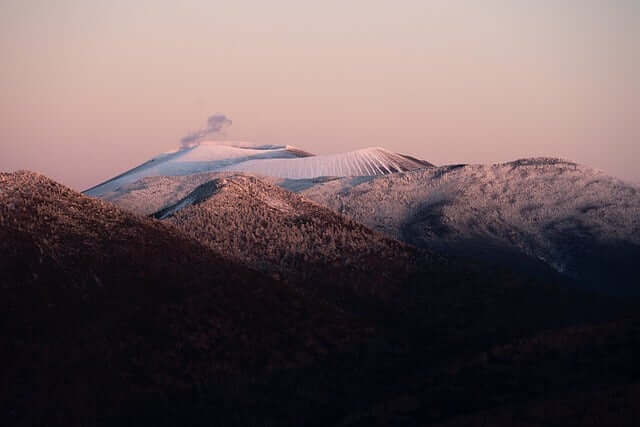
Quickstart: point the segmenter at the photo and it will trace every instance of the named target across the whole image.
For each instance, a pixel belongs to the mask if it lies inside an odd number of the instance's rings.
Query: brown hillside
[[[8,417],[10,425],[94,423],[96,418],[117,412],[119,406],[148,395],[155,396],[203,383],[223,382],[228,376],[247,377],[285,367],[305,364],[327,352],[348,346],[357,334],[355,324],[347,316],[323,304],[311,303],[294,289],[220,256],[162,223],[127,213],[106,202],[90,199],[35,173],[0,174],[0,339],[2,351],[0,397],[2,417]]]

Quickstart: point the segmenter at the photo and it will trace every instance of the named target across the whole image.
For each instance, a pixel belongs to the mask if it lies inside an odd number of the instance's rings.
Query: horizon
[[[57,3],[4,0],[0,6],[0,51],[5,65],[0,83],[0,171],[34,170],[80,191],[105,181],[187,141],[209,136],[269,145],[289,145],[321,155],[378,146],[440,165],[456,163],[492,164],[533,157],[559,157],[601,170],[625,181],[640,184],[640,122],[636,120],[640,111],[640,5],[632,0],[603,3],[595,1],[489,2],[356,2],[345,6],[336,1],[304,6],[289,0],[266,5],[248,1],[224,4],[192,0],[179,5],[168,1],[109,2],[63,0]]]

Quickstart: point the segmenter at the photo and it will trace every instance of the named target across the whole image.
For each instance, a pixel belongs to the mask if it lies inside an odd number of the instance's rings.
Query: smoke
[[[213,136],[217,134],[224,135],[224,130],[232,124],[231,120],[227,118],[224,114],[216,113],[208,118],[206,127],[190,133],[181,139],[182,148],[188,148],[196,146],[206,137]]]

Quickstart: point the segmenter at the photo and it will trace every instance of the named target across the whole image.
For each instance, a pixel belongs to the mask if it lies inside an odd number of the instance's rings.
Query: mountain
[[[511,268],[533,271],[543,264],[564,275],[582,286],[610,293],[640,294],[637,278],[636,260],[640,258],[640,189],[587,167],[558,159],[536,158],[488,166],[478,165],[461,165],[422,169],[405,173],[359,179],[350,178],[281,183],[290,188],[300,188],[303,195],[355,220],[395,238],[445,255],[470,257]]]
[[[197,185],[183,177],[150,179],[140,193],[152,200],[153,189],[180,188],[184,195],[156,212],[158,220],[125,211],[108,202],[85,197],[38,174],[0,174],[0,414],[2,425],[164,426],[253,425],[295,426],[448,425],[482,425],[488,418],[495,425],[588,425],[590,414],[603,424],[633,425],[640,401],[637,356],[640,340],[637,299],[601,296],[495,268],[436,257],[382,236],[305,199],[250,176],[201,174]]]
[[[300,282],[305,289],[318,297],[325,297],[330,289],[339,299],[373,297],[387,302],[417,269],[418,262],[428,262],[429,256],[397,241],[390,239],[309,200],[252,176],[235,174],[204,182],[179,201],[156,212],[154,217],[171,223],[191,237],[232,259],[243,261],[253,268],[280,277]]]
[[[256,177],[242,174],[218,172],[214,173],[169,177],[148,177],[111,193],[109,200],[122,208],[146,215],[151,215],[175,226],[191,237],[232,259],[241,260],[253,268],[284,278],[306,284],[306,289],[345,287],[354,291],[363,283],[369,283],[363,289],[373,289],[375,284],[384,282],[389,289],[406,279],[423,262],[428,262],[429,255],[392,239],[387,238],[326,208]]]
[[[286,159],[311,156],[311,154],[290,146],[261,145],[234,141],[217,141],[215,142],[203,142],[197,145],[161,154],[140,165],[109,180],[86,190],[87,195],[99,197],[125,184],[131,183],[148,176],[179,176],[219,170],[251,160],[270,158],[282,158]]]
[[[380,175],[338,177],[328,176],[300,179],[261,175],[262,179],[302,195],[389,236],[442,255],[472,259],[545,280],[560,275],[574,285],[610,293],[633,294],[640,292],[635,285],[635,260],[640,254],[640,198],[637,186],[620,181],[594,169],[558,159],[538,158],[486,166],[482,165],[425,166],[410,171]],[[208,180],[228,176],[230,172],[221,172],[178,176],[149,177],[121,186],[101,196],[126,209],[148,215],[179,201]],[[251,160],[241,164],[246,169],[261,163],[260,173],[276,175],[277,171],[269,171],[267,166],[273,161],[299,165],[322,156],[304,158]],[[288,168],[291,176],[316,175]]]
[[[135,402],[191,390],[200,384],[234,382],[280,369],[305,365],[331,351],[339,351],[363,338],[363,322],[334,307],[305,297],[298,289],[254,271],[205,247],[173,227],[120,210],[110,203],[85,197],[40,175],[26,172],[0,175],[0,344],[2,351],[0,370],[0,423],[7,425],[85,425],[114,416]]]
[[[236,166],[224,167],[226,171],[234,170],[266,176],[295,179],[302,179],[329,176],[333,177],[354,176],[376,176],[433,166],[430,163],[388,151],[379,147],[374,147],[344,153],[323,155],[293,159],[275,159],[251,160]]]
[[[130,184],[125,184],[110,192],[103,195],[101,199],[109,201],[126,210],[145,216],[151,215],[168,206],[175,204],[187,196],[200,185],[215,179],[227,177],[231,173],[221,172],[211,172],[198,174],[178,176],[152,176],[143,178]]]
[[[260,145],[241,142],[214,141],[216,142],[203,142],[193,147],[184,148],[157,156],[139,166],[87,190],[86,194],[95,197],[107,197],[109,193],[142,178],[152,176],[176,176],[191,175],[205,172],[226,171],[246,172],[276,177],[297,179],[324,176],[346,176],[377,175],[420,168],[431,165],[427,162],[410,157],[390,152],[382,148],[370,148],[339,154],[316,156],[294,147],[288,146]]]

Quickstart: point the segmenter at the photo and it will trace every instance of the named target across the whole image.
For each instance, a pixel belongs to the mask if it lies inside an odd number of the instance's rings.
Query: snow
[[[408,160],[399,155],[377,147],[342,153],[292,159],[275,159],[253,160],[225,167],[221,170],[244,172],[273,177],[293,179],[307,179],[319,177],[375,176],[392,173],[415,168],[421,166],[407,166]]]
[[[305,153],[288,146],[258,145],[245,142],[227,141],[217,141],[213,142],[204,142],[196,146],[162,154],[157,156],[137,167],[86,191],[87,195],[99,197],[124,185],[132,183],[142,178],[152,176],[181,176],[221,170],[232,165],[254,159],[277,158],[295,158]]]
[[[576,216],[608,235],[629,238],[640,243],[640,192],[636,187],[606,175],[600,171],[569,162],[545,158],[521,160],[503,164],[446,166],[378,177],[369,180],[339,179],[317,182],[301,191],[306,197],[345,213],[369,225],[384,229],[396,237],[400,237],[402,223],[428,207],[441,206],[446,220],[462,228],[472,223],[476,229],[493,221],[508,223],[519,229],[533,232],[563,218]]]
[[[262,179],[299,194],[389,236],[445,254],[468,256],[508,257],[514,252],[592,286],[614,283],[619,288],[634,281],[636,259],[640,259],[640,188],[607,175],[601,171],[559,159],[545,158],[524,159],[496,165],[454,165],[439,167],[422,167],[410,171],[387,173],[415,166],[410,159],[377,147],[336,155],[306,157],[274,157],[287,147],[244,148],[228,146],[206,146],[194,152],[180,154],[181,164],[162,166],[175,172],[188,161],[225,163],[211,172],[187,174],[199,168],[185,168],[185,175],[150,176],[103,191],[101,197],[129,210],[148,215],[179,202],[197,187],[209,181],[240,173],[256,174]],[[236,150],[253,154],[260,150],[264,157],[232,162],[231,157],[242,158]],[[175,158],[167,153],[163,158],[174,164]],[[162,168],[142,165],[155,173]]]
[[[294,179],[298,176],[375,173],[385,168],[403,167],[395,159],[379,149],[368,149],[350,153],[303,158],[251,160],[223,167],[221,171],[179,176],[151,176],[104,193],[102,197],[130,210],[148,215],[179,202],[197,187],[209,181],[238,173],[232,169],[258,174],[262,179],[299,194],[389,236],[445,254],[468,256],[503,256],[496,253],[516,253],[594,286],[614,282],[619,287],[634,281],[629,279],[635,272],[635,258],[640,257],[640,188],[607,175],[601,171],[562,160],[545,158],[529,159],[494,165],[455,165],[439,167],[424,167],[411,171],[380,175],[337,177],[325,176]],[[387,163],[364,169],[361,162],[383,161]]]
[[[314,156],[292,146],[264,145],[233,141],[202,142],[196,146],[162,154],[137,167],[86,191],[87,196],[102,197],[126,185],[131,184],[145,177],[160,176],[182,176],[221,171],[250,173],[275,177],[293,179],[310,178],[326,176],[370,176],[420,168],[428,164],[376,147],[344,153]]]
[[[194,204],[196,199],[188,197],[179,202],[179,203],[166,210],[162,212],[162,214],[158,216],[158,219],[164,219],[173,215],[177,212],[185,208]]]
[[[302,188],[300,194],[390,236],[421,246],[435,248],[460,246],[461,242],[491,242],[514,249],[546,263],[554,269],[581,277],[593,264],[613,265],[619,260],[627,269],[629,254],[638,252],[640,241],[640,189],[594,169],[558,159],[538,158],[493,165],[465,165],[430,168],[360,180],[348,178],[303,183],[283,182],[287,188]]]
[[[100,197],[116,204],[122,208],[143,215],[149,215],[166,207],[177,203],[182,199],[186,197],[197,187],[211,180],[226,177],[228,173],[212,172],[200,174],[179,176],[158,176],[146,177],[130,184],[125,184],[113,190],[103,193]]]

